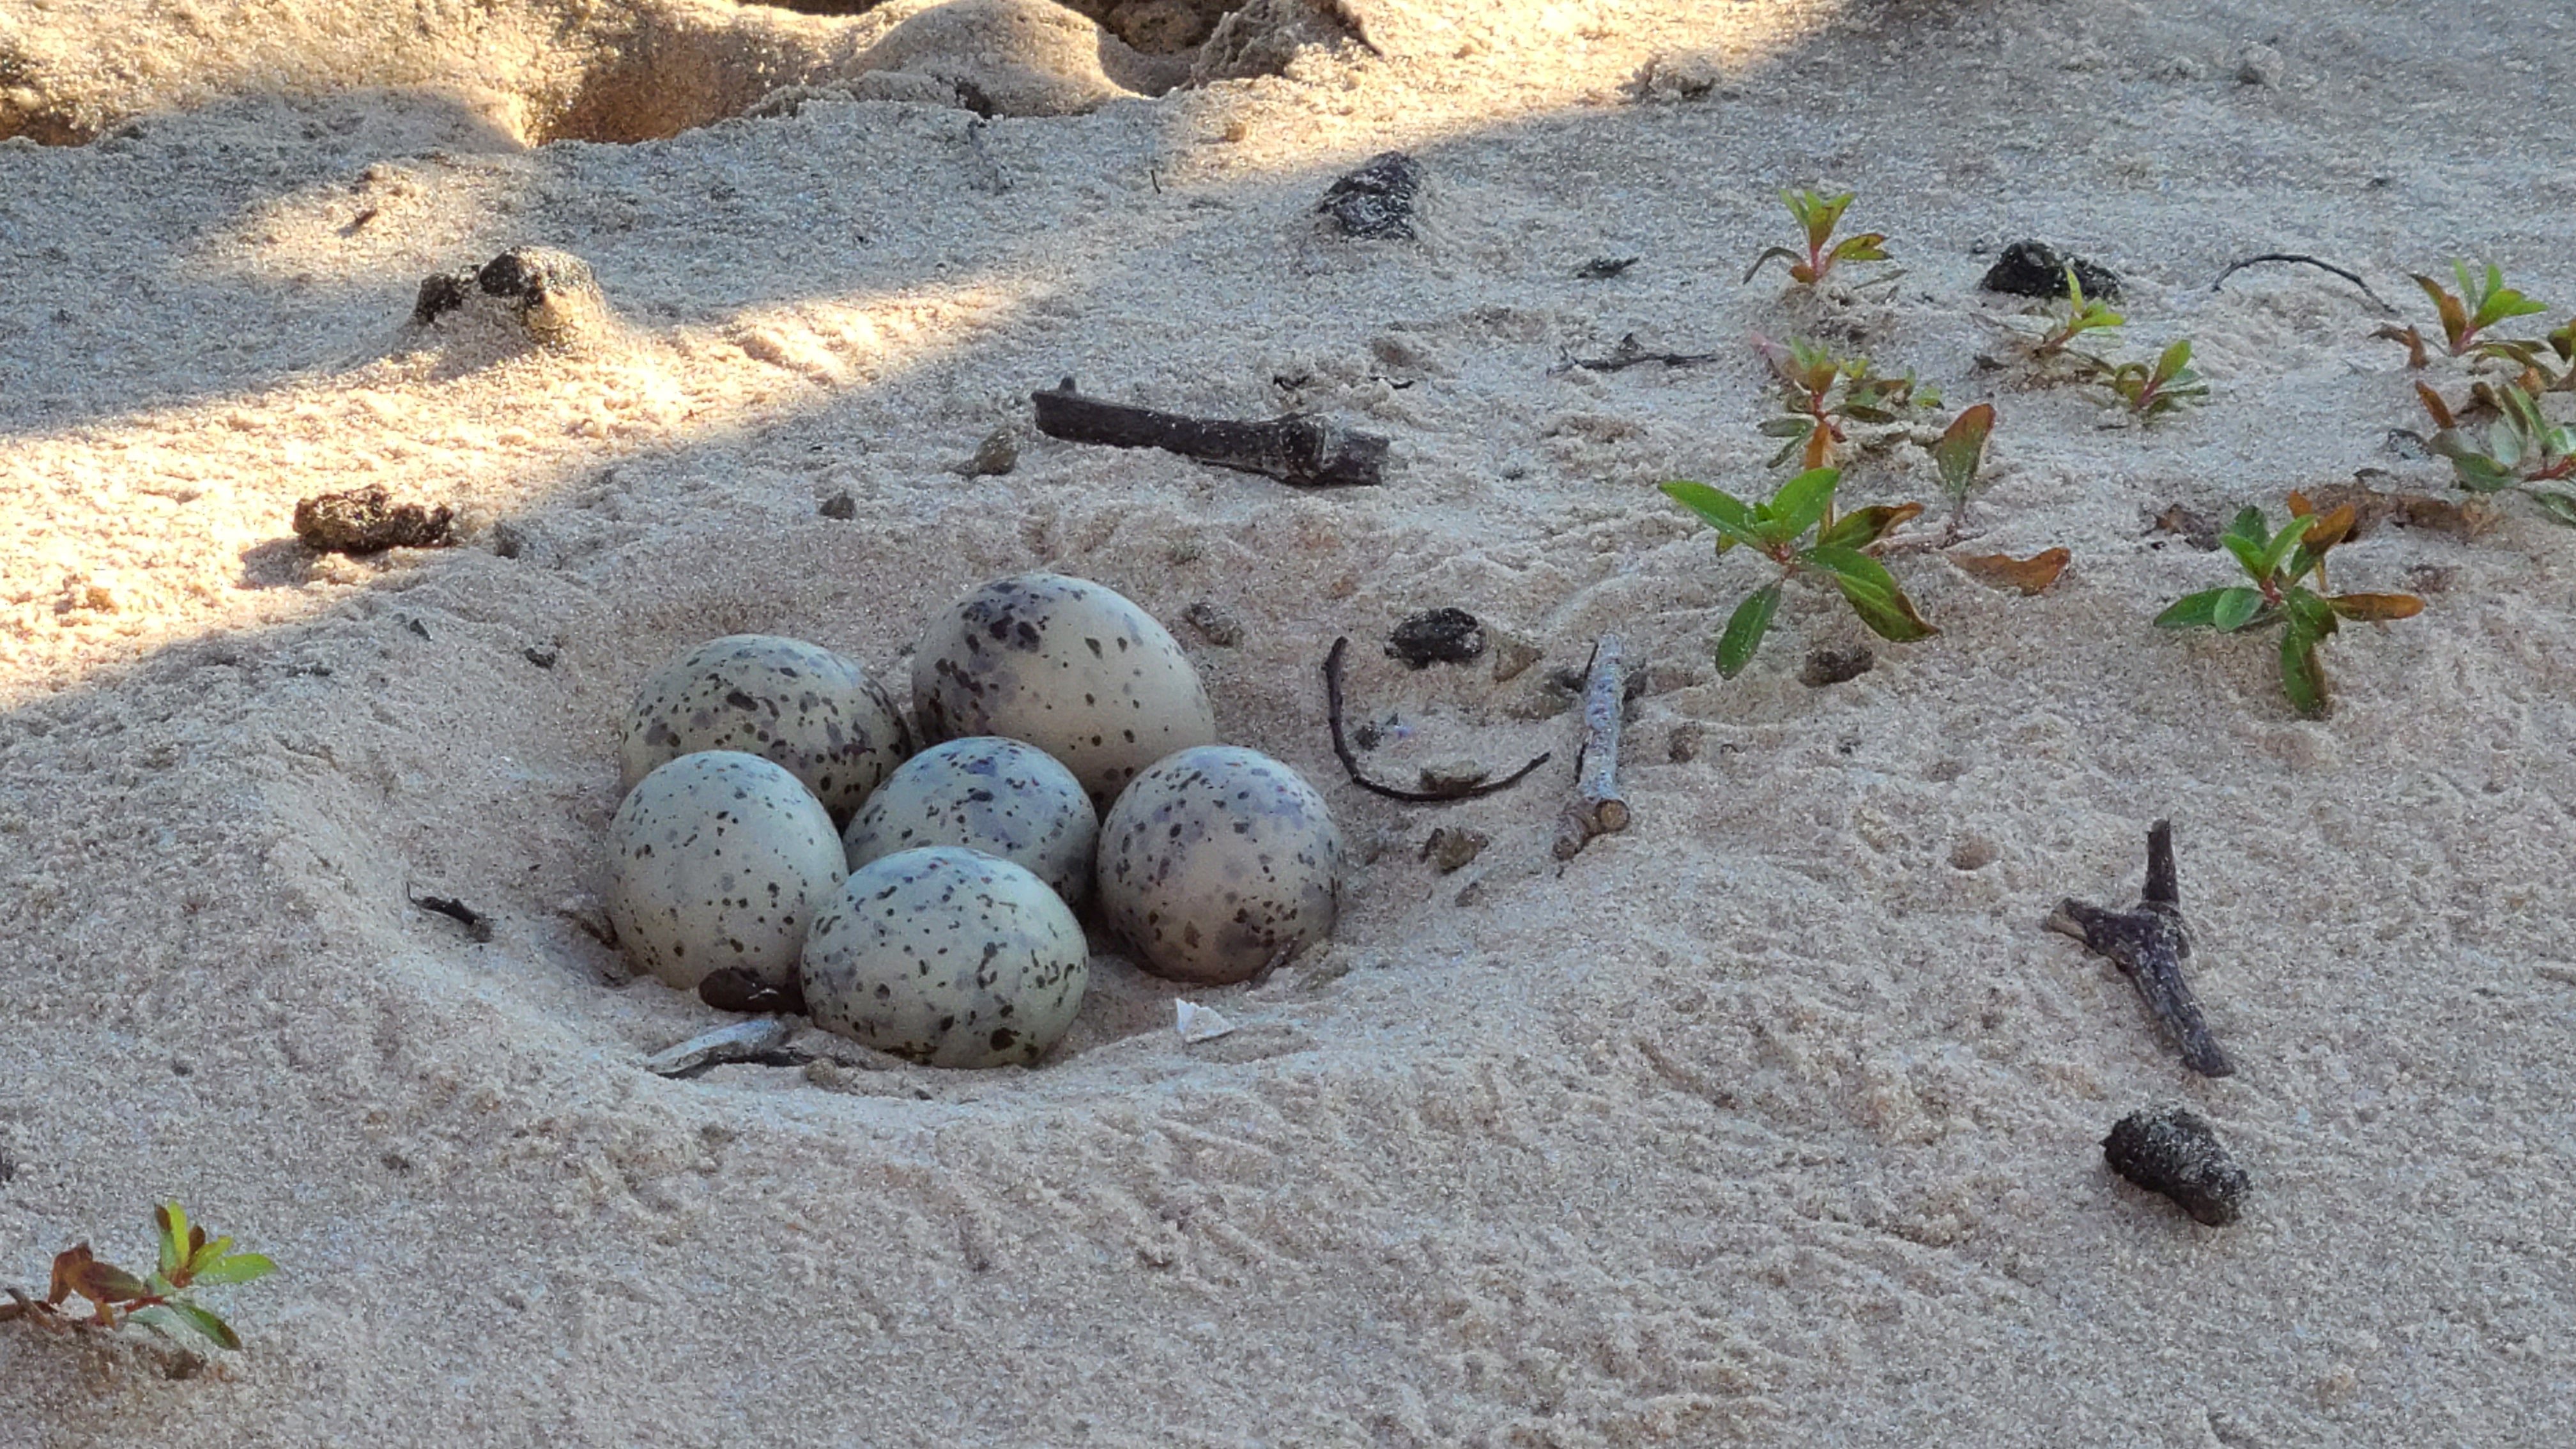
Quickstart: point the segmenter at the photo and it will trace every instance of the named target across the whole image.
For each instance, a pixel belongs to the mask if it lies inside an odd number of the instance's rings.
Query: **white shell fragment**
[[[1098,804],[1109,802],[1139,770],[1174,751],[1215,741],[1214,712],[1196,671],[1169,632],[1136,604],[1100,584],[1055,574],[1030,573],[990,582],[928,620],[913,663],[913,701],[925,735],[936,741],[981,734],[1005,736],[1035,745],[1070,769]]]
[[[1074,914],[1040,879],[1021,866],[969,849],[942,846],[905,850],[868,863],[850,875],[838,896],[816,914],[800,968],[809,1014],[817,1026],[910,1060],[945,1068],[1035,1063],[1061,1037],[1074,1020],[1088,981],[1089,949]]]
[[[1235,1025],[1213,1008],[1202,1006],[1186,1000],[1175,1000],[1176,1028],[1184,1043],[1197,1043],[1221,1037],[1236,1030]]]
[[[995,855],[1031,870],[1070,905],[1079,906],[1089,897],[1098,824],[1096,811],[1080,783],[1065,767],[1032,745],[994,736],[972,736],[938,745],[906,761],[877,788],[843,834],[850,869],[899,850],[935,845],[963,846]]]
[[[845,872],[841,846],[826,810],[794,775],[769,760],[733,750],[686,755],[652,771],[624,798],[609,827],[603,899],[618,941],[636,966],[680,990],[692,989],[715,969],[737,968],[766,983],[783,986],[795,971],[813,910],[830,898]]]
[[[1129,786],[1104,818],[1098,850],[1098,887],[1104,917],[1136,949],[1146,969],[1172,979],[1215,985],[1238,983],[1331,933],[1337,919],[1344,862],[1343,839],[1319,795],[1287,765],[1254,751],[1228,745],[1185,750],[1156,763]]]
[[[792,1033],[787,1023],[774,1017],[758,1017],[734,1022],[704,1033],[646,1058],[643,1064],[645,1071],[668,1077],[681,1076],[705,1066],[749,1060],[763,1056],[783,1046]]]
[[[908,733],[892,696],[857,663],[820,645],[776,636],[744,634],[721,637],[685,652],[644,683],[628,712],[620,748],[622,784],[629,789],[657,766],[691,752],[736,749],[772,760],[796,774],[837,819],[846,819],[911,751]]]

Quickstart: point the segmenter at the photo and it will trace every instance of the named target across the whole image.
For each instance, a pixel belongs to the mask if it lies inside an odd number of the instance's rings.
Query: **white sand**
[[[2569,16],[2550,3],[2046,5],[1351,0],[1376,50],[1307,51],[1279,75],[1027,120],[831,92],[887,23],[669,0],[618,33],[573,6],[53,2],[0,21],[8,113],[102,138],[0,155],[0,1280],[33,1285],[73,1240],[132,1264],[164,1194],[283,1265],[272,1280],[215,1294],[249,1348],[182,1382],[156,1346],[0,1331],[0,1443],[243,1445],[2550,1445],[2576,1416],[2576,947],[2571,944],[2576,537],[2516,498],[2479,540],[2384,529],[2338,554],[2338,586],[2388,590],[2446,571],[2423,616],[2334,640],[2335,717],[2296,720],[2263,640],[2157,632],[2155,609],[2232,571],[2141,521],[2176,501],[2214,515],[2383,468],[2382,487],[2446,490],[2447,468],[2382,449],[2423,417],[2367,299],[2304,267],[2209,278],[2250,251],[2322,254],[2430,325],[2405,273],[2490,257],[2563,320],[2576,292]],[[978,578],[1039,565],[1100,578],[1169,620],[1207,599],[1244,620],[1240,647],[1190,642],[1225,734],[1306,770],[1364,851],[1338,938],[1263,986],[1193,994],[1242,1030],[1185,1047],[1164,986],[1103,948],[1076,1035],[1038,1071],[737,1067],[667,1082],[637,1063],[722,1017],[623,968],[571,918],[615,798],[615,722],[654,665],[701,638],[750,629],[817,639],[902,678],[921,617]],[[1708,653],[1728,608],[1763,576],[1653,490],[1668,476],[1767,487],[1756,331],[1822,337],[2001,410],[1971,550],[2071,548],[2069,575],[2038,599],[1991,593],[1927,550],[1891,558],[1942,634],[1826,690],[1797,682],[1807,649],[1867,637],[1828,593],[1795,589],[1755,666],[1721,684]],[[2217,395],[2151,431],[2105,428],[2097,401],[1981,370],[1984,249],[2035,234],[2127,277],[2133,354],[2190,335]],[[1180,460],[1030,439],[1007,477],[953,468],[1064,373],[1106,396],[1226,416],[1315,407],[1398,440],[1385,488],[1317,495]],[[2059,897],[2132,898],[2149,820],[2175,819],[2202,996],[2242,1075],[2191,1078],[2115,969],[2040,926]],[[526,243],[586,256],[625,327],[574,354],[400,350],[418,279]],[[1575,725],[1511,709],[1608,629],[1650,667],[1628,736],[1635,827],[1561,866],[1547,854]],[[2108,1174],[2097,1143],[2123,1113],[2177,1099],[2209,1115],[2255,1177],[2245,1222],[2209,1230]],[[1329,753],[1318,664],[1349,633],[1355,712],[1417,727],[1371,761],[1560,759],[1510,795],[1435,809],[1352,789]],[[1776,189],[1851,188],[1908,273],[1884,306],[1737,280],[1789,228]],[[317,562],[287,535],[297,497],[372,482],[467,510],[469,547]],[[1336,241],[1310,215],[1333,174],[1398,145],[1431,174],[1420,245]],[[1541,670],[1403,672],[1376,645],[1403,613],[1452,603],[1545,646]],[[776,83],[819,90],[662,141],[525,145],[561,120],[739,109]],[[1911,449],[1855,466],[1849,499],[1932,498],[1929,465]],[[1551,374],[1629,333],[1716,365]],[[1415,858],[1436,823],[1494,836],[1454,877]],[[405,897],[456,895],[497,918],[487,946]],[[603,100],[580,85],[634,55],[681,57]],[[1597,255],[1642,258],[1615,281],[1571,275]]]

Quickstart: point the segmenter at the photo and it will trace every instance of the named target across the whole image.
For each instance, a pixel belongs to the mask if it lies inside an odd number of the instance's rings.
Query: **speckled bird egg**
[[[1084,788],[1062,764],[1025,742],[993,736],[972,736],[935,746],[900,765],[869,798],[842,836],[850,870],[900,850],[933,845],[962,846],[1009,860],[1033,872],[1070,905],[1079,906],[1090,894],[1098,816]]]
[[[772,759],[801,779],[836,819],[846,819],[911,750],[901,711],[886,690],[857,663],[820,645],[774,636],[744,634],[718,638],[688,651],[645,682],[628,712],[620,749],[622,783],[629,788],[666,761],[702,750],[739,750]]]
[[[1227,745],[1185,749],[1150,766],[1123,792],[1102,822],[1097,863],[1098,889],[1106,918],[1157,975],[1218,986],[1247,980],[1275,960],[1329,936],[1337,919],[1344,864],[1343,840],[1318,793],[1288,766],[1252,750]]]
[[[1032,743],[1067,766],[1099,805],[1110,801],[1138,771],[1171,752],[1216,740],[1212,705],[1193,667],[1170,633],[1133,602],[1098,583],[1054,574],[1030,573],[990,582],[930,618],[912,664],[914,704],[925,734],[935,741],[989,733]]]
[[[1070,908],[1034,874],[1006,860],[963,847],[933,846],[900,851],[860,866],[815,917],[800,965],[808,1009],[815,1024],[877,1049],[938,1067],[976,1067],[1035,1063],[1064,1034],[1076,1015],[1088,980],[1089,957],[1085,937]]]
[[[654,769],[626,795],[608,828],[605,904],[620,943],[637,967],[685,991],[716,969],[738,968],[765,982],[783,986],[795,972],[813,912],[832,898],[845,873],[843,852],[828,813],[802,782],[773,761],[734,750],[689,754]]]

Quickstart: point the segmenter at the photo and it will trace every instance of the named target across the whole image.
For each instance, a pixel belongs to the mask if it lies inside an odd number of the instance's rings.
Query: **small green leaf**
[[[2219,597],[2211,613],[2210,624],[2222,632],[2233,632],[2245,626],[2260,610],[2264,602],[2261,593],[2253,588],[2238,586],[2219,591]]]
[[[2340,619],[2326,600],[2308,589],[2300,587],[2287,590],[2283,597],[2282,610],[2293,629],[2319,640],[2338,632]]]
[[[1764,550],[1767,546],[1758,530],[1753,508],[1734,496],[1704,484],[1686,480],[1673,480],[1660,485],[1661,491],[1701,517],[1728,539]]]
[[[276,1271],[274,1262],[262,1254],[229,1254],[214,1259],[195,1273],[194,1282],[199,1285],[229,1285],[250,1282]]]
[[[1758,431],[1766,436],[1795,438],[1802,441],[1816,425],[1814,418],[1803,416],[1785,416],[1767,420],[1759,425]]]
[[[181,1205],[174,1200],[154,1208],[155,1223],[159,1231],[158,1272],[166,1278],[178,1276],[188,1265],[190,1256],[188,1247],[189,1229],[188,1219]]]
[[[2269,576],[2262,570],[2263,542],[2260,538],[2250,540],[2232,530],[2222,536],[2220,541],[2239,562],[2248,576],[2261,580]]]
[[[2221,588],[2196,592],[2185,596],[2166,608],[2153,621],[2156,626],[2173,629],[2196,627],[2215,627],[2216,611],[2222,598],[2242,590]]]
[[[1883,249],[1885,234],[1869,233],[1848,238],[1834,246],[1829,255],[1833,262],[1858,261],[1880,261],[1889,259]]]
[[[213,1342],[224,1349],[238,1351],[242,1346],[240,1338],[220,1317],[198,1305],[182,1300],[173,1300],[135,1311],[131,1316],[133,1320],[166,1331],[184,1328]]]
[[[1841,516],[1818,537],[1818,546],[1835,545],[1857,549],[1865,549],[1876,543],[1894,528],[1920,515],[1924,511],[1920,502],[1899,505],[1874,505],[1854,510]]]
[[[2324,675],[2316,654],[2317,637],[2294,622],[2285,633],[2281,647],[2281,667],[2285,691],[2297,712],[2308,718],[2324,718],[2331,709]]]
[[[1897,642],[1909,642],[1937,635],[1938,630],[1921,617],[1891,574],[1875,559],[1843,545],[1819,545],[1800,554],[1801,560],[1832,572],[1844,597],[1864,624],[1882,637]]]
[[[1747,596],[1734,611],[1718,645],[1715,661],[1722,678],[1731,679],[1741,672],[1751,660],[1768,629],[1782,597],[1782,586],[1775,581]]]
[[[2576,527],[2576,495],[2561,492],[2532,489],[2525,491],[2543,511],[2554,520],[2570,527]]]
[[[2286,563],[2291,553],[2316,522],[2314,515],[2291,517],[2279,533],[2272,538],[2261,554],[2260,566],[2256,571],[2257,578],[2267,580],[2275,576]]]
[[[2191,345],[2188,339],[2180,339],[2169,345],[2159,357],[2153,372],[2154,380],[2160,384],[2169,382],[2185,370],[2191,355]]]
[[[1789,262],[1794,270],[1802,265],[1802,259],[1799,253],[1785,247],[1773,246],[1762,252],[1741,280],[1748,284],[1770,260],[1779,259]]]
[[[1779,533],[1778,543],[1785,544],[1796,540],[1817,524],[1831,507],[1834,492],[1839,480],[1839,471],[1828,466],[1806,470],[1786,481],[1775,494],[1768,506]]]

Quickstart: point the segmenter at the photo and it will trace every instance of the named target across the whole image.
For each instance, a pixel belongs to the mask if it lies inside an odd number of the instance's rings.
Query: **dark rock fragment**
[[[2199,1223],[2215,1227],[2236,1223],[2251,1182],[2203,1118],[2181,1106],[2167,1106],[2134,1112],[2117,1123],[2102,1143],[2106,1161],[2121,1177],[2142,1188],[2167,1196]]]
[[[295,533],[310,549],[363,556],[398,547],[434,548],[452,545],[452,510],[444,505],[428,510],[417,504],[392,505],[387,489],[381,485],[305,498],[297,503],[291,524]]]
[[[1820,688],[1848,681],[1868,672],[1874,667],[1874,654],[1866,645],[1843,648],[1820,646],[1810,652],[1800,674],[1801,682],[1812,688]]]
[[[818,513],[822,517],[839,521],[847,521],[855,518],[856,508],[854,495],[845,488],[818,504]]]
[[[1330,218],[1342,235],[1365,240],[1413,240],[1418,237],[1412,219],[1425,174],[1420,163],[1406,153],[1388,150],[1332,183],[1317,209]]]
[[[2116,274],[2088,260],[2063,253],[2042,241],[2028,239],[2010,244],[1978,284],[1982,290],[2038,298],[2068,296],[2066,270],[2071,264],[2087,298],[2117,302],[2122,289]]]
[[[1481,656],[1487,644],[1481,623],[1466,610],[1448,607],[1414,613],[1400,622],[1390,636],[1387,654],[1404,660],[1411,668],[1420,669],[1434,662],[1465,664]]]
[[[1240,643],[1244,632],[1243,624],[1233,613],[1206,599],[1191,604],[1184,612],[1184,619],[1210,644],[1220,647],[1231,647]]]

